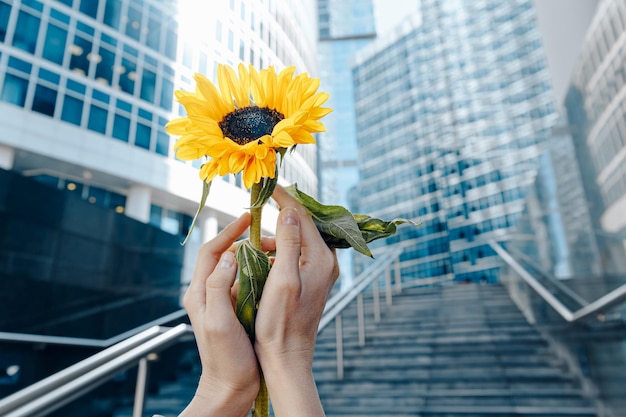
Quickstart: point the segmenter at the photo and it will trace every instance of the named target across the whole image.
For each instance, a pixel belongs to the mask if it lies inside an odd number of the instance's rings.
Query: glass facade
[[[621,1],[607,0],[601,2],[587,34],[565,103],[578,159],[580,163],[584,181],[586,195],[596,235],[601,234],[599,241],[602,251],[606,255],[603,266],[608,272],[626,269],[624,258],[624,238],[623,233],[626,229],[626,138],[626,70],[623,63],[626,58],[626,4]]]
[[[355,186],[358,181],[356,133],[353,84],[350,63],[357,51],[372,42],[376,35],[372,1],[347,0],[337,1],[319,0],[318,5],[319,15],[319,65],[322,91],[327,91],[331,95],[327,105],[333,109],[332,113],[325,117],[324,121],[327,131],[320,135],[319,147],[320,181],[320,201],[329,204],[338,204],[348,207],[349,203],[347,197],[349,189]]]
[[[549,76],[532,2],[527,0],[493,1],[424,0],[421,4],[421,13],[408,19],[390,35],[358,52],[353,71],[355,93],[360,182],[353,195],[358,210],[382,218],[404,217],[423,222],[421,227],[401,227],[397,235],[375,246],[400,245],[405,249],[400,262],[402,279],[415,282],[423,279],[494,282],[498,280],[499,261],[488,244],[489,240],[503,241],[520,216],[527,187],[532,183],[537,171],[537,157],[556,120]]]

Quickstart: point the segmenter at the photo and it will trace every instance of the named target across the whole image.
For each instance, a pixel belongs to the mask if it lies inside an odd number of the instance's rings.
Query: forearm
[[[267,370],[264,374],[273,409],[277,417],[289,417],[295,415],[302,417],[321,417],[325,416],[319,397],[316,385],[311,371],[306,369],[288,368],[273,371]],[[296,414],[293,413],[297,410]]]

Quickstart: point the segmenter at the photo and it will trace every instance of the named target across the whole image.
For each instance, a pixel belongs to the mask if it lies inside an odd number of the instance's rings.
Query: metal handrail
[[[138,365],[138,372],[133,413],[133,417],[142,416],[147,374],[147,357],[151,354],[157,352],[178,341],[183,337],[192,333],[191,325],[181,324],[172,328],[156,326],[128,338],[94,355],[13,394],[0,400],[0,415],[7,417],[38,417],[53,411],[104,383],[120,372]],[[338,376],[341,380],[343,373],[343,364],[341,322],[341,313],[350,302],[357,298],[359,314],[359,343],[364,342],[364,324],[362,294],[366,287],[380,277],[381,272],[385,270],[387,303],[391,305],[391,284],[390,265],[399,259],[402,249],[397,249],[381,255],[380,261],[371,265],[356,278],[351,288],[336,295],[329,300],[323,314],[318,329],[318,333],[331,321],[335,318],[337,326],[337,354]],[[72,344],[73,338],[62,338],[58,340],[52,337],[33,335],[21,335],[33,337],[10,337],[0,334],[6,340],[30,342],[36,340],[52,343]],[[378,297],[378,285],[373,285],[376,321],[380,319],[380,309]],[[78,340],[78,345],[94,346],[94,339],[86,339],[92,342],[88,344],[83,340]],[[104,343],[109,340],[95,340],[99,343]],[[171,314],[178,315],[179,311]]]
[[[337,294],[328,301],[325,307],[318,329],[318,334],[324,328],[352,301],[370,284],[376,279],[383,270],[391,265],[399,256],[404,251],[400,248],[386,253],[382,256],[380,261],[372,264],[355,279],[351,288]]]
[[[146,323],[107,339],[83,338],[76,337],[56,336],[32,334],[8,332],[0,332],[0,342],[13,342],[34,343],[75,346],[105,348],[125,340],[155,326],[161,326],[165,324],[185,317],[187,314],[184,309],[180,309],[173,312]]]
[[[1,409],[8,413],[2,415],[6,417],[38,417],[50,413],[87,392],[101,385],[120,372],[137,365],[150,354],[160,351],[177,341],[184,336],[191,333],[191,325],[181,324],[164,332],[162,328],[155,328],[160,334],[130,349],[123,353],[115,352],[116,356],[94,367],[88,362],[94,359],[90,358],[76,364],[73,373],[73,378],[68,380],[67,370],[62,371],[47,378],[45,384],[34,390],[28,387],[1,401]],[[114,350],[119,350],[119,344],[102,352],[108,357],[112,354]],[[39,394],[35,397],[33,391]]]
[[[575,323],[591,316],[597,313],[603,312],[617,304],[626,300],[626,284],[624,284],[574,312],[573,312],[562,303],[542,284],[525,269],[501,246],[496,242],[492,240],[489,244],[503,261],[519,274],[522,279],[568,323]]]

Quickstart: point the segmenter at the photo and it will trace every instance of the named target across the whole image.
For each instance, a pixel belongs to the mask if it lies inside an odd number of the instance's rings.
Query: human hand
[[[237,318],[235,313],[236,291],[235,279],[237,268],[234,257],[235,240],[247,229],[250,223],[250,214],[245,214],[228,226],[212,240],[206,243],[201,247],[193,277],[183,302],[191,321],[199,351],[202,365],[202,375],[195,396],[187,408],[178,417],[227,416],[246,416],[259,390],[260,378],[257,361],[251,341]]]
[[[327,247],[307,211],[292,198],[281,187],[277,187],[273,196],[281,207],[275,239],[276,258],[265,285],[257,313],[255,329],[256,333],[255,350],[264,375],[275,412],[279,416],[319,416],[323,414],[312,373],[313,355],[318,326],[328,295],[339,273],[337,259],[334,252]]]

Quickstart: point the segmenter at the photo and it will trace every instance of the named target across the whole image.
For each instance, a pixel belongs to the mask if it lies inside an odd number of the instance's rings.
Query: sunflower
[[[313,133],[325,131],[325,127],[319,120],[333,110],[321,106],[329,97],[328,93],[317,92],[319,81],[303,73],[294,77],[295,67],[288,67],[277,74],[273,67],[258,71],[253,67],[240,64],[237,73],[229,66],[219,65],[217,69],[218,88],[202,74],[195,74],[196,92],[176,91],[176,99],[186,108],[187,116],[172,120],[166,126],[168,133],[180,136],[174,146],[178,159],[193,160],[204,157],[209,158],[200,169],[200,177],[208,183],[216,176],[243,172],[242,176],[245,188],[249,188],[264,177],[275,178],[277,153],[284,154],[285,150],[295,145],[315,143]]]

